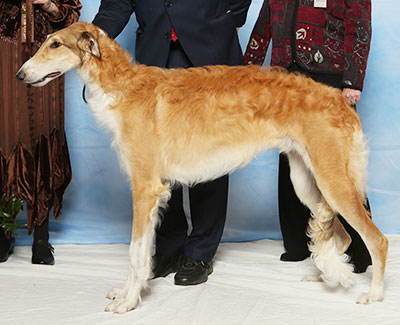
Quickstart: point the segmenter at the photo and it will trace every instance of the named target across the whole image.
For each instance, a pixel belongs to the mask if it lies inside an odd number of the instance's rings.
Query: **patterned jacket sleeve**
[[[270,12],[269,7],[269,0],[264,0],[264,2],[252,32],[250,36],[250,39],[245,52],[244,57],[246,65],[252,64],[256,64],[261,65],[264,63],[267,51],[271,38]]]
[[[344,47],[345,65],[343,73],[343,87],[362,90],[364,81],[367,63],[370,47],[372,29],[371,24],[371,0],[345,0],[346,6],[346,10],[344,19],[345,29]]]
[[[44,13],[51,25],[54,30],[58,30],[66,27],[78,21],[80,14],[80,9],[83,7],[79,0],[58,0],[56,1],[52,0],[59,10],[61,15],[59,18],[55,19],[49,14],[45,11]]]

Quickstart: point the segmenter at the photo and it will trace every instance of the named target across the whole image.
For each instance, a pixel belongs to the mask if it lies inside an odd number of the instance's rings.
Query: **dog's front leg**
[[[162,202],[167,201],[170,195],[169,186],[165,185],[161,185],[157,186],[153,183],[147,182],[148,186],[137,188],[136,186],[133,200],[134,204],[134,214],[132,236],[129,251],[129,270],[127,282],[122,289],[113,289],[108,293],[107,297],[114,300],[104,310],[119,313],[124,313],[136,307],[140,301],[140,296],[142,289],[146,287],[151,274],[151,259],[153,242],[155,227],[158,221],[158,208]]]
[[[128,278],[123,288],[122,289],[114,288],[107,294],[107,297],[113,299],[111,303],[104,310],[116,313],[124,313],[136,307],[140,301],[140,296],[142,289],[146,287],[148,279],[150,278],[150,261],[151,257],[150,248],[147,248],[146,240],[153,241],[153,236],[148,234],[152,231],[151,230],[149,225],[143,236],[134,240],[132,240],[129,249],[129,267]]]

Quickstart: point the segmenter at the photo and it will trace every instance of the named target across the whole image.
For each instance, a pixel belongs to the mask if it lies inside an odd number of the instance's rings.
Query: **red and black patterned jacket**
[[[263,64],[271,38],[273,47],[272,46],[271,66],[289,67],[294,61],[302,68],[310,72],[339,74],[343,74],[343,87],[362,90],[370,46],[371,34],[371,0],[327,0],[327,8],[323,9],[314,7],[314,0],[265,0],[250,38],[245,55],[245,64]]]

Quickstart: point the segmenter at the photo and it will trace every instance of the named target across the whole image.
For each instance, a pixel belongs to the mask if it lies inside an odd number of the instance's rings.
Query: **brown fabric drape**
[[[61,12],[60,16],[54,19],[37,5],[32,5],[30,0],[18,1],[0,0],[0,153],[0,191],[8,195],[15,194],[27,202],[27,219],[29,233],[33,230],[35,225],[40,225],[48,216],[50,208],[54,207],[54,214],[56,218],[60,217],[63,194],[72,177],[67,144],[64,129],[64,77],[54,80],[44,87],[32,87],[17,81],[15,76],[17,71],[26,60],[36,52],[48,33],[67,26],[78,20],[81,6],[78,0],[69,0],[53,1]],[[28,15],[24,21],[24,13]],[[26,22],[26,32],[23,26]]]

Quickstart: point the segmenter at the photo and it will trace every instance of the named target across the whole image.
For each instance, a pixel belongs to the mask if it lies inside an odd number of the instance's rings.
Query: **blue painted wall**
[[[121,173],[115,153],[110,148],[110,137],[96,125],[81,96],[82,84],[74,71],[66,75],[66,129],[73,171],[73,179],[65,195],[63,215],[57,222],[52,216],[50,221],[51,239],[52,244],[76,243],[80,244],[97,243],[126,243],[130,241],[131,223],[131,193],[128,182]],[[400,208],[400,84],[398,56],[400,52],[399,20],[400,4],[399,0],[375,0],[373,4],[373,37],[365,87],[358,109],[370,146],[368,191],[373,213],[373,219],[384,233],[400,233],[400,219],[398,215]],[[223,240],[250,240],[262,238],[281,239],[277,203],[277,151],[272,151],[261,155],[247,167],[234,173],[230,179],[230,188],[228,214]],[[262,0],[254,0],[249,11],[247,22],[239,31],[242,48],[245,47],[262,3]],[[129,24],[117,39],[127,49],[134,53],[134,37],[137,24],[133,16]],[[100,1],[81,0],[83,7],[81,20],[90,22],[96,14]],[[22,229],[17,244],[30,244],[32,240]]]

